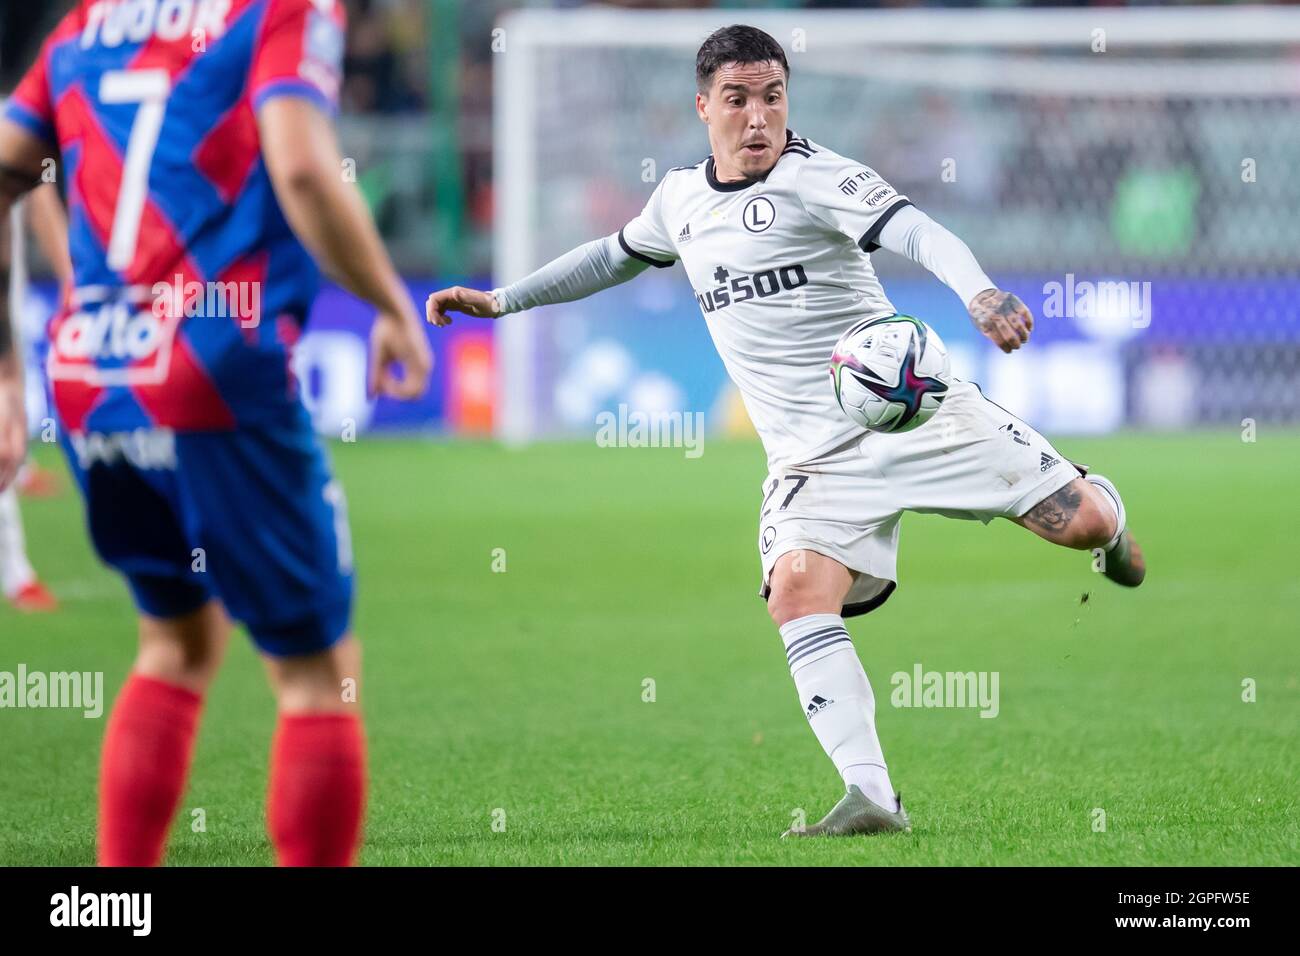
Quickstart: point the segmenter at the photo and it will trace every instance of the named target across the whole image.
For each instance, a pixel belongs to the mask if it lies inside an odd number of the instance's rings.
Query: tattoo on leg
[[[1051,534],[1056,534],[1064,530],[1071,522],[1077,513],[1082,502],[1082,495],[1068,485],[1040,502],[1024,515],[1025,522]]]

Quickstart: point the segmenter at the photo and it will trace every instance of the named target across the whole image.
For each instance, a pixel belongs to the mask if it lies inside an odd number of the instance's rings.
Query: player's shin
[[[279,716],[272,747],[266,821],[279,866],[345,866],[353,864],[360,841],[366,791],[366,758],[363,725],[358,702],[358,685],[361,675],[360,642],[347,635],[322,652],[284,657],[268,657],[268,668],[277,697]]]
[[[857,785],[870,800],[887,810],[896,811],[898,806],[875,727],[875,703],[872,689],[841,617],[835,614],[812,614],[790,621],[780,628],[791,672],[807,718],[819,742],[848,786]]]
[[[272,749],[267,821],[279,866],[347,866],[353,863],[360,839],[365,795],[365,748],[361,718],[353,712],[315,712],[307,713],[281,713]]]
[[[1127,528],[1126,512],[1123,502],[1115,485],[1103,476],[1090,473],[1084,479],[1099,492],[1098,496],[1114,513],[1116,523],[1114,533],[1104,547],[1104,562],[1101,567],[1107,578],[1126,587],[1138,587],[1144,582],[1146,567],[1144,557],[1140,548]]]
[[[133,672],[115,702],[106,730],[101,761],[98,842],[98,861],[101,866],[154,866],[161,862],[166,836],[182,795],[192,757],[194,740],[203,698],[193,690]]]
[[[1126,528],[1126,512],[1118,490],[1113,483],[1103,476],[1093,473],[1086,476],[1084,480],[1098,489],[1101,493],[1100,498],[1110,509],[1113,513],[1116,521],[1115,532],[1102,550],[1109,551],[1115,547]]]

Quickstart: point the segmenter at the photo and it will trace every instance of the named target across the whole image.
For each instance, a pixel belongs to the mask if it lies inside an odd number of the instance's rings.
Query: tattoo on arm
[[[1049,533],[1059,533],[1069,525],[1077,513],[1082,502],[1082,494],[1067,486],[1040,502],[1024,515],[1025,522]]]

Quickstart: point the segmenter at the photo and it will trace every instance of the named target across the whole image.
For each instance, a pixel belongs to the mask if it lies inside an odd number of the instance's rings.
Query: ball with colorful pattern
[[[913,316],[895,315],[859,322],[843,334],[833,350],[830,371],[839,405],[848,417],[868,430],[883,432],[905,432],[918,427],[930,419],[942,404],[950,386],[950,364],[947,351],[936,332]]]

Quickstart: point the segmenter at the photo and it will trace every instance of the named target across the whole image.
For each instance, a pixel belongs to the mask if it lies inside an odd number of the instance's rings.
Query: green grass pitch
[[[1117,481],[1151,569],[1143,589],[1126,593],[1090,571],[1088,555],[1056,549],[1014,526],[908,516],[901,536],[900,589],[884,608],[849,625],[876,692],[879,734],[916,828],[910,836],[785,842],[776,839],[800,807],[815,821],[843,790],[802,716],[775,629],[757,595],[756,511],[765,467],[757,444],[714,442],[694,461],[678,450],[612,449],[569,443],[512,451],[493,445],[371,440],[332,448],[349,495],[359,575],[356,627],[366,650],[362,692],[372,759],[365,864],[907,864],[1272,865],[1300,863],[1296,749],[1300,720],[1296,482],[1300,436],[1265,431],[1251,444],[1233,432],[1059,441],[1059,448]],[[207,705],[191,780],[167,859],[180,865],[270,864],[262,812],[273,707],[256,655],[239,634]],[[55,616],[24,617],[0,608],[0,670],[103,670],[106,694],[116,694],[133,653],[133,619],[125,588],[92,557],[67,477],[63,497],[24,504],[32,556],[65,605]],[[0,710],[0,863],[87,864],[93,860],[95,772],[103,723],[66,710]],[[926,670],[999,672],[1000,714],[984,720],[972,709],[903,709],[890,706],[890,676],[920,663]],[[1257,701],[1242,701],[1245,678],[1255,681]],[[202,808],[206,832],[193,832],[194,810]],[[494,571],[494,549],[504,549],[505,573]]]

